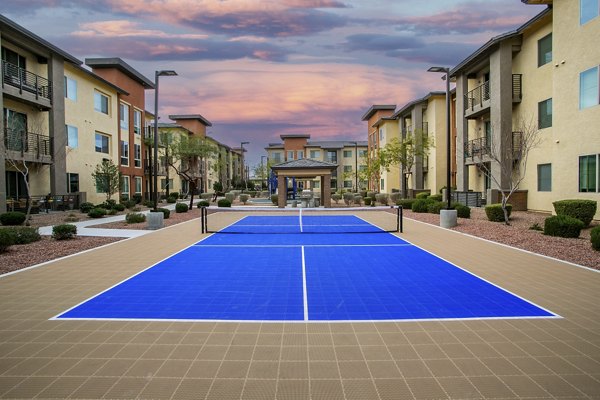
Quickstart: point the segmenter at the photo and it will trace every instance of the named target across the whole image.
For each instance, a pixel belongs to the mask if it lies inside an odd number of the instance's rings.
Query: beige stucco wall
[[[424,189],[429,189],[432,194],[438,193],[440,189],[446,185],[446,171],[447,167],[446,162],[447,159],[446,154],[447,143],[446,136],[446,109],[445,96],[433,96],[428,101],[428,105],[423,117],[424,122],[428,122],[428,134],[433,140],[433,145],[430,149],[428,155],[429,159],[428,166],[428,171],[424,176]]]
[[[381,193],[392,193],[392,189],[400,190],[400,165],[392,165],[388,170],[382,169],[380,173],[380,185],[382,179],[384,182],[384,187],[379,189]],[[383,139],[379,141],[379,148],[384,148],[393,138],[399,139],[399,133],[400,131],[398,121],[394,120],[383,120],[377,128],[377,137],[380,138],[380,130],[383,130]]]
[[[119,161],[117,129],[119,124],[118,117],[118,103],[116,90],[91,76],[65,63],[65,75],[77,81],[77,97],[76,101],[65,98],[65,124],[78,127],[78,148],[66,147],[66,166],[67,173],[79,173],[80,192],[86,192],[87,201],[94,203],[99,203],[105,200],[106,196],[104,193],[96,193],[95,183],[91,176],[97,164],[101,163],[103,158],[107,158],[117,165]],[[94,110],[94,90],[98,90],[109,97],[109,116]],[[95,152],[95,132],[97,132],[110,136],[110,154],[100,153]],[[133,152],[133,147],[129,150]]]

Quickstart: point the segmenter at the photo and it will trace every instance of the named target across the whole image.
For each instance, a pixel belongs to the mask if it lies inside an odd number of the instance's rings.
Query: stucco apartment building
[[[540,144],[530,151],[525,177],[519,188],[525,190],[514,198],[519,207],[535,210],[553,211],[552,202],[561,199],[577,198],[597,200],[600,190],[600,89],[600,47],[594,39],[600,37],[600,5],[598,0],[522,0],[528,4],[547,4],[548,8],[515,30],[493,38],[451,70],[451,76],[456,79],[457,185],[459,191],[472,190],[482,192],[489,202],[495,200],[494,189],[509,187],[510,174],[504,173],[501,163],[512,164],[523,131],[529,124],[538,131]],[[500,186],[481,173],[481,163],[488,163]],[[493,161],[489,155],[496,148],[505,156],[500,162]],[[595,217],[600,218],[600,209]]]
[[[271,143],[265,148],[270,166],[293,160],[308,159],[336,164],[337,168],[331,179],[331,189],[356,190],[357,186],[366,189],[366,182],[361,179],[360,171],[366,167],[368,146],[366,141],[348,141],[344,140],[334,141],[312,141],[309,134],[289,134],[280,136],[282,143]],[[317,178],[313,180],[303,180],[297,183],[301,189],[320,190],[320,182]]]

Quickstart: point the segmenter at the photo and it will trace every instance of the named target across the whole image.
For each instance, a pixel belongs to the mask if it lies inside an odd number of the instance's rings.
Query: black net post
[[[207,223],[206,218],[207,210],[206,212],[206,207],[200,207],[201,213],[201,233],[203,234],[207,232],[207,228],[206,223]]]
[[[397,209],[397,231],[400,231],[398,232],[403,233],[403,208],[400,204]]]

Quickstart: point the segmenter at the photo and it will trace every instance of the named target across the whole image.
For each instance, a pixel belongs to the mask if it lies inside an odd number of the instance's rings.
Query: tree
[[[374,156],[369,158],[366,166],[364,169],[357,171],[358,176],[360,181],[365,181],[369,183],[378,181],[384,161],[384,153],[378,148],[375,152]]]
[[[413,132],[408,132],[401,140],[397,138],[392,138],[384,147],[381,152],[381,167],[389,171],[389,167],[397,165],[400,166],[400,171],[403,182],[403,190],[402,197],[406,198],[407,176],[412,170],[415,162],[417,158],[426,156],[434,145],[433,138],[426,134],[421,130],[418,129]]]
[[[267,162],[266,164],[262,163],[255,166],[253,170],[254,176],[259,179],[261,180],[261,189],[265,189],[269,178],[269,173],[271,169],[271,166],[270,161],[267,157]]]
[[[486,156],[491,163],[483,162],[479,163],[478,166],[482,173],[492,181],[499,190],[502,196],[501,205],[504,214],[505,224],[510,226],[508,211],[506,206],[513,193],[518,189],[526,174],[529,154],[531,150],[539,146],[541,139],[540,132],[537,126],[537,122],[532,118],[528,120],[519,120],[516,125],[518,131],[512,131],[506,132],[512,136],[504,141],[506,145],[492,142],[487,144],[486,148],[481,150],[481,157]],[[499,166],[499,168],[494,174],[493,165]]]
[[[357,192],[364,188],[362,186],[364,182],[368,182],[368,178],[364,172],[364,167],[361,171],[361,166],[364,166],[366,168],[368,163],[364,156],[360,156],[360,161],[357,157],[355,168],[352,169],[352,171],[344,171],[342,174],[342,178],[345,182],[345,180],[351,180],[353,184],[354,188]],[[358,184],[354,187],[356,183]]]
[[[112,195],[118,192],[120,188],[121,176],[118,166],[113,163],[112,160],[107,159],[103,159],[102,163],[96,165],[94,172],[92,172],[92,179],[94,179],[95,185],[99,193],[105,193],[107,197],[107,201],[111,199]]]

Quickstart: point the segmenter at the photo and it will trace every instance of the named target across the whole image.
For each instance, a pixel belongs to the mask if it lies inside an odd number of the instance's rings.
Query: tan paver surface
[[[475,399],[490,398],[513,399],[600,399],[600,277],[599,273],[408,220],[403,238],[502,287],[560,315],[563,319],[508,319],[472,321],[357,323],[270,323],[95,321],[57,321],[48,319],[201,239],[198,219],[0,279],[0,398],[230,399]],[[222,224],[231,222],[223,216]]]

